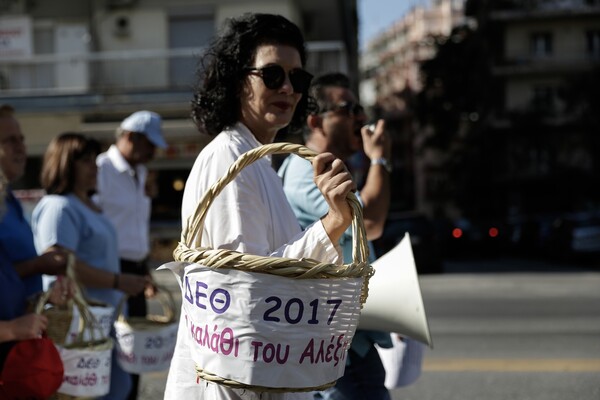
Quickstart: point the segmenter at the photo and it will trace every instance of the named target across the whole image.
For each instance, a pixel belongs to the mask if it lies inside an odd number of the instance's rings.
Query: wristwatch
[[[385,170],[389,173],[391,173],[393,168],[391,163],[388,159],[384,158],[376,158],[371,160],[371,165],[379,165],[383,166]]]

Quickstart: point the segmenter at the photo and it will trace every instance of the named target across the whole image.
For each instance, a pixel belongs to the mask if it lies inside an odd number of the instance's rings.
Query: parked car
[[[444,234],[446,256],[451,257],[469,258],[472,257],[504,255],[507,251],[509,242],[510,232],[506,223],[500,219],[496,218],[482,218],[476,219],[461,218],[454,220],[450,220]]]
[[[410,235],[413,253],[418,274],[424,274],[439,273],[443,272],[443,266],[440,243],[438,240],[437,233],[433,223],[425,214],[414,212],[394,212],[389,215],[385,225],[384,231],[381,237],[373,242],[376,254],[378,257],[386,253],[396,246],[404,236],[407,231]]]
[[[510,251],[518,256],[533,257],[539,257],[543,255],[554,222],[558,216],[557,214],[530,214],[528,215],[517,215],[511,216],[508,220],[509,239]]]
[[[600,212],[582,212],[565,214],[555,218],[548,235],[543,245],[546,255],[552,259],[560,261],[586,261],[597,260],[600,255]]]

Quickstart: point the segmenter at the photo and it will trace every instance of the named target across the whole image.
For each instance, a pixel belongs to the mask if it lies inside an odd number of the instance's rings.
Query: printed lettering
[[[218,314],[222,314],[229,308],[231,300],[230,295],[226,290],[222,289],[215,289],[212,293],[210,297],[210,301],[211,307],[214,312]]]

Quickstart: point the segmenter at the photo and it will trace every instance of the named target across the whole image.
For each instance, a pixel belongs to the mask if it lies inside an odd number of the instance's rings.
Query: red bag
[[[0,377],[0,400],[35,399],[46,399],[55,393],[62,384],[64,372],[63,364],[58,351],[51,339],[44,337],[16,342],[7,355]]]

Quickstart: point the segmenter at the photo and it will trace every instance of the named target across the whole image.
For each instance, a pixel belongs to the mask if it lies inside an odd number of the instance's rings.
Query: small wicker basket
[[[143,374],[149,372],[163,371],[168,369],[172,358],[175,347],[178,327],[178,322],[175,318],[176,305],[171,293],[166,287],[156,286],[159,290],[155,298],[162,307],[162,314],[154,314],[148,313],[145,317],[139,316],[132,316],[126,317],[122,311],[125,299],[123,299],[117,308],[117,319],[114,324],[116,339],[116,355],[121,368],[127,372],[135,374]]]
[[[59,347],[61,357],[65,358],[65,353],[81,351],[88,352],[93,352],[99,354],[103,354],[108,357],[107,362],[110,371],[110,356],[113,346],[113,340],[107,337],[95,338],[96,330],[95,328],[96,324],[95,319],[82,295],[74,295],[74,304],[78,309],[80,316],[80,329],[77,339],[72,343]],[[85,396],[73,395],[61,393],[62,386],[52,399],[61,400],[81,400],[94,399],[99,397],[95,395],[91,397]],[[93,338],[90,340],[84,340],[83,336],[86,329]],[[71,353],[70,358],[74,357]],[[65,370],[65,374],[69,371]]]
[[[207,212],[214,199],[227,184],[231,182],[244,167],[265,156],[273,154],[294,153],[310,161],[318,154],[303,146],[287,143],[278,143],[261,146],[242,155],[229,169],[226,174],[213,185],[197,205],[195,212],[188,220],[182,231],[181,240],[174,252],[174,260],[200,264],[213,270],[229,269],[254,273],[268,274],[296,280],[313,279],[337,280],[341,281],[345,278],[361,278],[363,283],[359,298],[354,300],[358,303],[358,310],[363,306],[368,294],[368,281],[374,270],[368,263],[368,248],[366,235],[362,220],[362,207],[353,193],[348,194],[348,201],[353,211],[352,229],[353,235],[353,263],[342,265],[324,263],[310,259],[296,259],[251,255],[223,249],[200,248],[202,229]],[[197,365],[196,370],[198,378],[235,388],[243,388],[255,391],[270,392],[291,392],[320,390],[334,385],[335,381],[304,387],[286,387],[257,385],[237,381],[228,377],[222,377],[204,369],[202,365]],[[352,334],[357,326],[353,326],[351,330]]]
[[[35,312],[39,314],[47,315],[49,319],[49,328],[54,325],[53,333],[61,342],[56,343],[62,358],[65,365],[65,374],[67,373],[66,366],[65,353],[75,350],[89,351],[94,352],[107,352],[113,349],[113,344],[112,339],[104,337],[96,338],[96,330],[97,322],[94,316],[89,309],[89,305],[80,287],[77,283],[74,270],[75,256],[71,253],[68,257],[66,275],[75,282],[75,288],[72,300],[68,301],[66,307],[55,307],[48,309],[43,309],[50,296],[51,290],[44,292],[37,302]],[[79,331],[76,339],[72,343],[64,345],[64,343],[71,324],[73,306],[77,307],[80,318]],[[56,394],[51,397],[52,400],[77,400],[92,399],[98,396],[89,397],[75,396],[67,394],[61,393],[62,386]],[[92,340],[84,340],[84,334],[88,330]],[[49,314],[48,310],[55,310]]]

